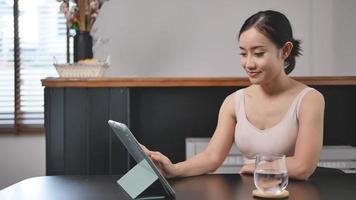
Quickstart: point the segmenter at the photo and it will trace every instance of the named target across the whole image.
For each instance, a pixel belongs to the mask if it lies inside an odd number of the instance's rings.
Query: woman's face
[[[282,57],[282,50],[277,48],[277,46],[273,43],[265,36],[258,31],[258,30],[254,28],[250,28],[242,33],[239,40],[240,46],[240,59],[241,65],[246,72],[248,77],[252,84],[267,84],[284,72],[284,60]]]

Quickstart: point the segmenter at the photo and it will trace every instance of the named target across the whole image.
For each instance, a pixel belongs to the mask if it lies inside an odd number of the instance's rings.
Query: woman
[[[256,154],[287,154],[287,163],[288,173],[291,178],[306,180],[314,171],[318,163],[322,147],[323,133],[324,98],[319,92],[286,76],[295,68],[295,57],[299,55],[301,50],[299,41],[293,38],[291,26],[287,18],[281,13],[269,10],[256,13],[245,21],[238,35],[240,50],[241,66],[245,70],[252,85],[246,88],[237,91],[227,97],[220,108],[217,127],[207,147],[204,151],[185,161],[174,164],[165,156],[158,152],[149,150],[143,146],[145,151],[152,159],[166,177],[191,176],[215,171],[222,163],[229,152],[232,144],[235,140],[238,148],[247,159],[240,173],[253,173],[254,167],[253,159]]]

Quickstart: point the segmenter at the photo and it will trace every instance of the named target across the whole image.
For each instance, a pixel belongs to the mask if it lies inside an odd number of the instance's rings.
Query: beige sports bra
[[[236,102],[235,109],[237,123],[235,129],[235,141],[238,148],[246,159],[245,162],[249,162],[249,159],[254,158],[256,154],[283,154],[289,156],[293,155],[298,132],[298,113],[301,102],[306,93],[314,89],[313,88],[307,87],[302,90],[295,98],[292,103],[287,112],[277,124],[270,128],[262,130],[259,129],[249,122],[246,116],[244,98],[244,89],[238,90],[235,94],[235,98]]]

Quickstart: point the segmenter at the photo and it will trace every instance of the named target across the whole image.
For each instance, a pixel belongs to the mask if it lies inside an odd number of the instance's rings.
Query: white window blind
[[[20,64],[18,81],[15,83],[14,50],[13,0],[0,0],[0,63],[0,104],[0,128],[12,128],[16,130],[35,129],[42,128],[44,123],[44,95],[40,80],[49,76],[53,77],[58,76],[53,66],[53,56],[59,62],[66,62],[66,26],[63,14],[59,12],[59,3],[55,0],[19,0],[19,16],[18,20],[19,40],[20,51],[19,52]],[[19,85],[19,94],[15,95],[15,84]],[[15,100],[19,104],[17,111],[15,108]]]
[[[14,121],[14,103],[15,99],[14,96],[14,65],[13,60],[14,56],[13,51],[14,42],[13,27],[13,6],[11,1],[0,0],[0,63],[0,127],[4,129],[9,129],[13,127]]]

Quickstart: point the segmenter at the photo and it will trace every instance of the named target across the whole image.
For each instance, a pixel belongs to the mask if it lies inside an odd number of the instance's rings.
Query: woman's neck
[[[265,95],[272,96],[280,94],[292,87],[293,81],[293,80],[288,77],[284,72],[282,72],[279,74],[273,79],[267,83],[261,84],[258,86]]]

